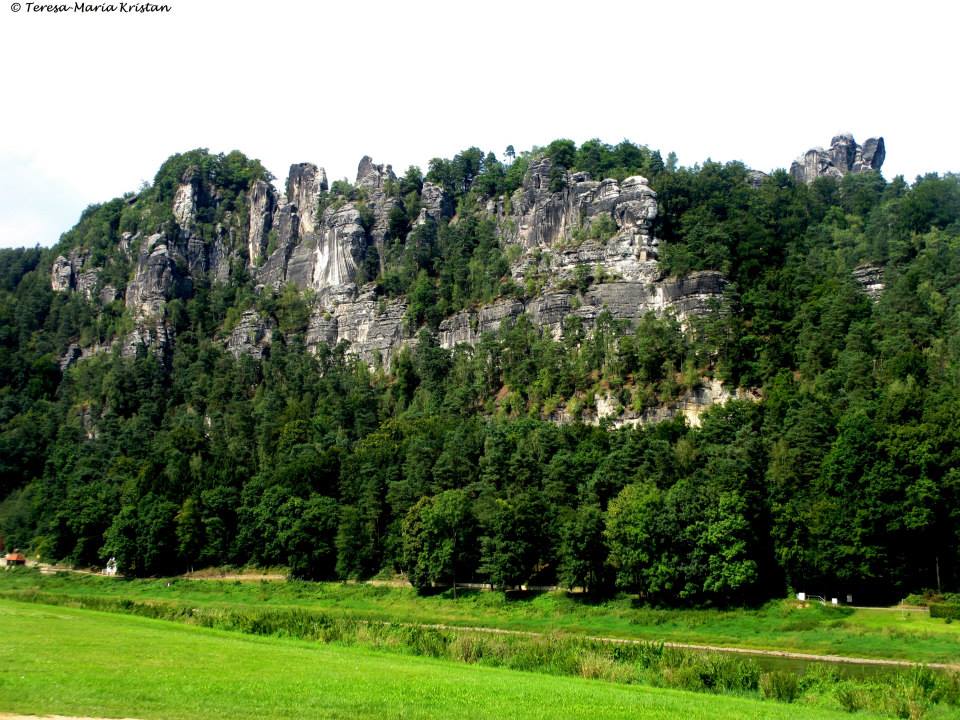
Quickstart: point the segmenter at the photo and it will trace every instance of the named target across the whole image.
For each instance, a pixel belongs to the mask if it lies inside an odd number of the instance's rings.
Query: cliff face
[[[197,283],[225,282],[241,267],[252,276],[260,292],[274,292],[288,284],[311,294],[312,308],[306,335],[307,347],[348,342],[352,351],[370,362],[388,361],[400,346],[414,344],[417,328],[409,327],[405,299],[378,299],[372,286],[357,286],[358,268],[371,248],[377,248],[382,266],[391,213],[400,204],[390,186],[397,180],[391,168],[364,157],[358,166],[354,200],[331,194],[324,169],[305,162],[291,166],[283,195],[263,179],[252,182],[245,196],[246,217],[227,211],[213,227],[201,225],[202,208],[216,206],[218,189],[206,186],[193,169],[185,172],[171,200],[174,231],[123,236],[119,250],[134,267],[123,298],[136,328],[119,342],[125,354],[134,354],[141,345],[161,356],[168,355],[174,336],[163,315],[169,299],[188,296]],[[660,278],[652,223],[657,214],[657,197],[645,178],[594,179],[582,172],[561,174],[560,188],[550,189],[551,161],[545,158],[531,167],[513,197],[489,202],[483,212],[496,223],[503,246],[514,246],[511,273],[516,283],[534,283],[537,293],[525,301],[503,298],[488,306],[451,315],[440,324],[439,341],[444,348],[478,341],[481,336],[522,315],[558,338],[566,318],[573,315],[590,328],[604,309],[615,319],[634,322],[646,313],[673,311],[681,318],[707,311],[723,292],[724,280],[717,272],[699,272],[683,278]],[[76,291],[107,304],[118,295],[112,287],[98,285],[99,268],[90,268],[82,250],[56,259],[50,274],[54,291]],[[273,339],[274,323],[251,312],[245,314],[225,341],[232,353],[262,357]],[[453,205],[440,186],[425,182],[421,194],[421,210],[413,226],[451,218]],[[73,349],[65,364],[102,348]]]
[[[223,220],[212,243],[198,238],[196,214],[204,188],[188,172],[174,193],[172,211],[178,229],[174,241],[162,233],[125,239],[135,257],[135,270],[126,290],[126,303],[138,328],[122,345],[131,353],[141,341],[162,355],[173,338],[161,322],[167,300],[190,291],[191,282],[203,274],[210,283],[229,280],[232,262],[244,264],[262,292],[276,291],[289,283],[312,294],[313,306],[306,337],[309,348],[348,341],[352,351],[369,361],[388,360],[401,345],[415,343],[415,330],[405,323],[407,301],[377,299],[372,286],[357,286],[358,267],[371,247],[376,247],[382,264],[391,211],[400,203],[389,190],[396,177],[391,168],[364,157],[359,164],[355,186],[361,201],[330,195],[325,170],[309,163],[291,165],[283,195],[265,180],[252,183],[245,199],[249,214],[242,226],[233,217]],[[635,321],[645,313],[672,310],[681,317],[706,311],[722,293],[724,281],[719,273],[703,272],[684,278],[661,279],[656,263],[657,243],[650,229],[657,213],[656,195],[643,177],[595,180],[584,173],[566,173],[560,190],[550,191],[551,161],[546,158],[532,167],[511,199],[490,202],[484,211],[497,222],[502,244],[519,248],[511,272],[516,282],[535,281],[542,290],[528,301],[506,299],[449,317],[440,325],[439,340],[444,347],[477,342],[484,333],[496,331],[504,321],[523,315],[558,338],[565,318],[573,315],[590,327],[605,309],[617,320]],[[262,356],[272,339],[272,329],[254,315],[245,316],[226,342],[233,353]],[[89,295],[96,284],[96,270],[82,270],[84,257],[57,258],[50,280],[54,290],[84,290]],[[425,182],[421,194],[421,211],[413,226],[451,217],[452,204],[440,186]],[[589,287],[577,289],[579,272],[589,274]]]
[[[815,148],[809,150],[792,163],[790,173],[795,181],[809,183],[819,177],[841,177],[849,173],[860,173],[880,169],[885,159],[885,146],[883,138],[870,138],[862,146],[858,145],[851,134],[844,134],[833,137],[829,149]]]
[[[291,166],[282,192],[265,180],[249,182],[237,204],[221,204],[226,191],[192,167],[184,171],[168,196],[169,220],[152,232],[123,233],[115,253],[131,270],[123,290],[102,280],[117,275],[95,265],[91,251],[77,246],[54,260],[49,280],[54,291],[81,293],[88,301],[105,305],[122,298],[135,329],[114,341],[128,355],[142,347],[166,357],[176,338],[165,318],[169,300],[190,295],[196,286],[227,282],[238,272],[247,273],[260,293],[272,293],[290,284],[309,295],[310,313],[305,336],[309,348],[348,341],[351,351],[369,362],[388,361],[401,346],[415,344],[418,328],[411,327],[405,298],[379,298],[373,285],[361,282],[377,269],[370,256],[376,248],[382,273],[392,212],[402,207],[392,167],[364,157],[359,164],[354,185],[330,188],[324,169],[306,162]],[[648,312],[673,313],[682,321],[718,307],[726,281],[719,272],[705,271],[682,277],[663,277],[657,263],[658,241],[652,230],[659,209],[655,192],[641,175],[624,179],[594,178],[583,172],[558,172],[548,157],[532,163],[514,194],[489,200],[479,212],[495,224],[515,283],[525,289],[524,299],[508,297],[449,316],[439,325],[438,340],[444,348],[476,343],[484,335],[521,316],[558,338],[568,318],[577,318],[588,330],[606,310],[614,320],[634,323]],[[838,135],[827,149],[811,149],[791,165],[792,177],[801,182],[879,170],[886,155],[883,138],[869,139],[861,147],[850,135]],[[263,357],[276,335],[276,320],[250,311],[222,339],[233,353]],[[456,222],[452,200],[439,185],[424,181],[414,228],[430,222]],[[875,299],[883,289],[882,268],[864,267],[854,274],[866,293]],[[71,346],[65,364],[106,348]]]

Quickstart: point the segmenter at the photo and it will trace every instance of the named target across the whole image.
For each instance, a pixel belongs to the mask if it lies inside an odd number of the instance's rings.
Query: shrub
[[[866,704],[866,699],[864,691],[848,683],[842,683],[836,689],[835,694],[840,705],[845,711],[852,713],[864,708]]]
[[[949,620],[960,619],[960,604],[929,604],[930,618],[943,618]]]
[[[800,696],[800,685],[798,676],[792,672],[780,671],[773,671],[761,674],[759,681],[759,686],[764,698],[789,703],[793,702]]]

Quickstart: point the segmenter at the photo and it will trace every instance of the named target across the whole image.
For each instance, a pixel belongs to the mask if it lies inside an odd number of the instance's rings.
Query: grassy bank
[[[798,707],[743,697],[708,695],[464,665],[436,659],[378,652],[367,648],[317,644],[291,639],[256,637],[142,618],[0,600],[0,711],[180,719],[220,717],[247,718],[418,718],[571,717],[648,719],[670,717],[697,719],[797,718]],[[828,719],[850,717],[844,713],[810,705],[802,709],[803,717]]]
[[[292,607],[256,607],[250,604],[231,607],[195,606],[181,602],[92,596],[83,597],[28,591],[7,594],[22,601],[76,609],[118,613],[252,635],[291,638],[341,646],[353,646],[401,654],[552,675],[571,676],[708,693],[760,697],[771,700],[852,711],[867,710],[898,717],[921,718],[933,711],[933,716],[952,717],[960,708],[960,673],[937,673],[920,667],[905,671],[878,673],[868,677],[843,677],[838,666],[816,665],[801,671],[763,671],[756,660],[739,656],[669,648],[657,643],[613,643],[575,635],[532,635],[370,621]]]
[[[332,583],[270,582],[257,583],[187,579],[119,581],[93,576],[68,575],[46,576],[27,571],[0,574],[0,592],[31,590],[81,597],[117,597],[164,602],[185,602],[200,607],[295,607],[375,621],[398,621],[461,626],[477,626],[535,632],[552,632],[655,641],[672,641],[735,647],[906,660],[921,663],[956,663],[960,657],[960,623],[949,624],[920,612],[822,607],[816,603],[803,608],[792,602],[775,602],[758,609],[714,610],[670,610],[636,607],[631,598],[621,597],[596,604],[559,592],[517,598],[494,592],[461,592],[455,600],[447,594],[419,598],[411,589]]]

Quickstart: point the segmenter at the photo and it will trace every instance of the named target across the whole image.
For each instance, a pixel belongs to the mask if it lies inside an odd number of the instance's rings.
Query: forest
[[[133,269],[117,250],[122,233],[168,226],[175,181],[192,165],[213,190],[201,199],[201,219],[211,231],[230,213],[243,218],[250,184],[270,177],[256,160],[198,150],[172,157],[142,192],[89,208],[53,248],[0,250],[0,536],[44,560],[99,567],[112,556],[126,575],[154,576],[219,565],[284,566],[301,579],[365,578],[402,573],[422,592],[456,582],[484,582],[500,588],[558,584],[602,595],[624,590],[657,605],[748,605],[795,591],[888,602],[923,589],[960,590],[960,178],[955,175],[885,179],[878,171],[797,184],[782,169],[756,182],[744,164],[707,162],[689,167],[638,144],[558,141],[530,152],[482,153],[477,147],[408,171],[388,189],[399,199],[382,259],[369,257],[362,270],[382,297],[407,296],[409,329],[419,340],[386,363],[368,365],[343,344],[308,353],[304,342],[311,298],[290,288],[261,293],[241,267],[225,283],[195,278],[163,311],[177,338],[170,354],[104,352],[60,369],[68,345],[106,343],[132,329],[122,298],[105,303],[50,289],[52,260],[72,248],[86,249],[121,293]],[[531,161],[551,157],[558,188],[566,172],[585,171],[598,178],[644,174],[658,195],[656,226],[663,276],[718,269],[728,279],[721,308],[689,323],[650,314],[633,328],[602,314],[593,329],[570,319],[558,340],[522,317],[472,346],[440,347],[436,330],[444,316],[503,297],[532,298],[540,288],[510,279],[511,255],[484,209],[489,198],[510,200]],[[602,394],[637,411],[665,404],[712,378],[752,395],[707,409],[696,428],[680,417],[633,428],[586,422]],[[223,341],[241,312],[253,307],[275,319],[278,330],[264,358],[231,355]],[[442,186],[455,203],[454,217],[414,227],[424,180]],[[863,291],[853,272],[864,267],[882,270],[884,289],[875,300]],[[328,202],[343,202],[355,189],[334,182]],[[603,280],[584,272],[578,290]]]

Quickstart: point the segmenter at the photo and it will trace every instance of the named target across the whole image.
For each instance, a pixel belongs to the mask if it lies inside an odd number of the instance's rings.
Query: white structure
[[[103,573],[108,576],[115,576],[117,573],[117,565],[115,557],[111,557],[108,561],[104,570]]]

